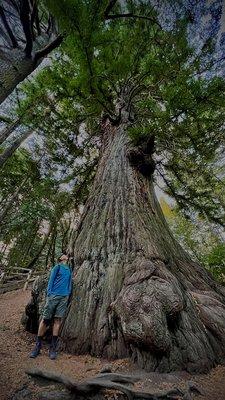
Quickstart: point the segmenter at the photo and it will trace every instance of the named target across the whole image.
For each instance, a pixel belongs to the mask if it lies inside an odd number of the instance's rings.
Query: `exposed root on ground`
[[[151,393],[135,391],[131,387],[141,379],[137,376],[126,375],[113,373],[101,373],[90,379],[81,382],[77,382],[63,375],[56,374],[52,372],[49,372],[38,369],[32,369],[25,372],[32,377],[40,378],[44,378],[48,380],[63,384],[69,392],[68,395],[68,399],[74,399],[76,395],[76,400],[80,399],[77,396],[87,396],[90,398],[101,392],[108,390],[113,390],[122,394],[125,395],[124,399],[133,400],[139,400],[143,399],[152,400],[161,400],[165,399],[170,400],[181,399],[188,400],[192,400],[192,393],[197,394],[202,394],[201,391],[191,382],[188,380],[186,390],[182,390],[178,388],[168,390],[157,393]],[[49,398],[53,398],[53,392],[45,393],[45,399]],[[54,392],[54,397],[59,398],[60,396],[60,392]]]

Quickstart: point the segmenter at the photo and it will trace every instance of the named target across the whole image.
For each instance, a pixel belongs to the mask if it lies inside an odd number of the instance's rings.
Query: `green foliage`
[[[209,270],[218,281],[224,284],[225,284],[225,244],[223,243],[218,243],[210,252],[206,252],[206,254],[202,255],[201,260],[201,261]]]
[[[180,20],[172,31],[165,31],[159,25],[155,11],[147,3],[130,1],[126,3],[126,8],[117,1],[106,16],[108,1],[89,1],[67,0],[63,2],[56,0],[46,0],[46,5],[56,17],[65,39],[50,66],[46,67],[32,82],[24,86],[26,97],[21,106],[22,113],[30,104],[34,104],[32,112],[27,113],[26,123],[41,131],[52,154],[52,160],[59,164],[64,162],[67,167],[72,169],[71,178],[74,173],[73,164],[82,159],[83,164],[87,164],[93,148],[97,159],[98,151],[93,140],[90,144],[89,138],[101,139],[100,123],[103,114],[108,115],[112,121],[118,122],[120,117],[118,106],[121,97],[130,111],[130,125],[128,130],[131,138],[136,145],[146,141],[150,136],[155,135],[155,153],[157,161],[157,171],[166,184],[166,190],[188,214],[194,210],[202,216],[224,226],[225,218],[223,187],[224,183],[221,177],[221,168],[218,164],[221,148],[225,144],[223,131],[225,116],[224,80],[220,78],[205,79],[200,70],[210,69],[210,62],[202,68],[202,60],[213,51],[213,41],[204,47],[204,51],[197,55],[189,47],[186,34],[187,20]],[[110,15],[131,13],[142,18],[110,18]],[[85,136],[86,144],[79,145],[81,136]],[[82,134],[80,128],[83,123]]]
[[[178,208],[172,208],[170,213],[167,212],[167,220],[172,231],[176,238],[185,250],[194,258],[205,266],[218,281],[225,284],[225,245],[224,240],[218,230],[210,224],[196,217],[188,220]]]
[[[57,224],[61,219],[66,210],[68,212],[73,199],[70,192],[59,190],[60,183],[48,177],[43,177],[40,170],[41,165],[40,161],[34,161],[27,150],[23,149],[14,154],[5,165],[2,171],[3,178],[0,183],[1,203],[1,216],[0,238],[1,242],[8,246],[7,267],[10,268],[16,265],[23,266],[28,266],[31,261],[36,257],[42,247],[50,227],[55,232]],[[39,254],[43,256],[39,261],[43,267],[45,264],[46,251],[51,242],[51,234],[46,244],[45,251]],[[62,233],[59,228],[58,244],[62,246]]]
[[[102,117],[107,116],[112,123],[119,124],[121,120],[121,107],[125,107],[129,116],[128,133],[134,145],[145,143],[151,136],[155,135],[155,153],[157,172],[166,185],[166,191],[175,198],[186,215],[190,215],[195,211],[199,215],[221,225],[225,224],[224,173],[220,157],[224,142],[225,100],[224,96],[225,82],[220,78],[205,79],[201,72],[203,58],[213,50],[213,42],[208,43],[202,54],[196,55],[189,47],[186,34],[187,20],[182,20],[170,31],[163,30],[159,25],[155,11],[145,2],[127,1],[125,6],[117,1],[107,15],[108,0],[47,0],[43,2],[56,17],[64,38],[63,44],[56,51],[51,63],[40,71],[32,80],[22,85],[23,97],[16,113],[23,117],[23,123],[35,130],[46,151],[45,168],[36,165],[32,159],[19,161],[20,151],[16,156],[20,165],[17,171],[15,157],[7,164],[1,189],[3,202],[13,193],[13,187],[18,187],[27,171],[33,171],[12,208],[13,221],[5,220],[9,228],[3,239],[16,238],[19,251],[14,248],[13,258],[19,257],[26,235],[32,235],[40,222],[46,220],[55,226],[49,240],[49,249],[59,246],[56,226],[62,217],[64,211],[85,201],[94,176],[102,138]],[[186,232],[189,237],[188,246],[193,247],[192,234],[186,226]],[[131,13],[137,17],[115,17],[124,13]],[[59,187],[64,183],[70,191],[60,192]],[[37,248],[44,238],[37,237]]]

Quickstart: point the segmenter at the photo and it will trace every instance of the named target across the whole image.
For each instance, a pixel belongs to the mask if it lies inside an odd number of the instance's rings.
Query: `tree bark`
[[[37,1],[21,0],[15,0],[11,1],[5,0],[1,0],[0,11],[0,37],[1,41],[0,62],[0,103],[3,102],[19,83],[25,79],[29,74],[35,70],[42,60],[45,57],[53,50],[60,45],[63,39],[62,35],[58,35],[58,30],[54,22],[53,18],[49,16],[51,23],[45,23],[47,15],[44,17],[45,12]],[[42,15],[40,21],[39,14]]]
[[[33,269],[33,268],[35,264],[38,260],[46,246],[48,242],[50,234],[51,234],[53,228],[51,225],[47,233],[44,238],[43,242],[35,256],[33,258],[26,267],[28,269]]]
[[[0,132],[0,146],[3,142],[4,144],[4,141],[8,139],[8,138],[11,134],[19,125],[21,120],[19,119],[21,118],[18,118],[6,127]]]
[[[35,241],[37,237],[37,235],[41,225],[41,221],[39,219],[36,224],[34,226],[34,230],[30,235],[27,241],[26,242],[26,246],[24,250],[21,258],[21,265],[24,265],[26,261],[27,257],[28,257],[33,245],[34,245]]]
[[[52,235],[51,251],[51,255],[50,260],[52,265],[56,264],[55,263],[55,257],[56,247],[57,231],[57,226],[56,226]]]
[[[130,357],[146,370],[164,372],[180,369],[191,371],[205,372],[218,363],[225,362],[225,288],[217,283],[204,267],[192,261],[188,255],[175,240],[168,227],[154,192],[152,174],[149,166],[145,165],[137,150],[131,146],[127,133],[128,120],[123,114],[119,126],[114,126],[107,120],[103,127],[103,148],[93,187],[82,217],[73,246],[74,260],[76,271],[73,299],[62,330],[63,347],[72,353],[83,354],[88,352],[93,355],[113,358]]]
[[[0,61],[0,104],[6,99],[19,83],[25,79],[38,65],[38,63],[34,63],[34,59],[25,57],[24,50],[20,48],[16,48],[11,50],[3,56],[1,56]],[[46,34],[46,37],[44,41],[44,45],[49,42],[49,38]],[[43,46],[37,46],[38,49]]]
[[[35,40],[33,45],[35,52],[32,57],[25,57],[24,49],[18,48],[12,49],[3,55],[0,56],[0,104],[9,96],[16,86],[31,74],[38,66],[44,58],[62,42],[62,36],[50,35],[44,33]]]
[[[2,167],[5,163],[15,152],[26,139],[33,133],[33,129],[29,129],[22,134],[16,139],[13,142],[10,146],[6,148],[2,154],[0,154],[0,167]]]
[[[20,191],[23,187],[29,178],[29,176],[26,176],[18,187],[15,191],[11,198],[9,200],[6,204],[4,208],[0,211],[0,221],[2,222],[10,210],[18,196],[20,192]],[[1,226],[0,228],[0,233],[1,231]]]

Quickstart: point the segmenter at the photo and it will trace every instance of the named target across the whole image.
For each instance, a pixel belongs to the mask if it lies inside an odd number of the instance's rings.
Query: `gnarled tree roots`
[[[40,377],[45,379],[63,384],[68,391],[63,393],[59,391],[50,392],[46,392],[40,395],[40,400],[61,399],[65,400],[98,399],[103,399],[104,392],[109,390],[117,393],[121,393],[123,397],[119,397],[120,399],[137,400],[145,399],[152,400],[161,400],[165,399],[169,400],[182,399],[191,400],[191,393],[201,394],[201,391],[191,382],[187,382],[187,387],[185,391],[177,388],[157,393],[153,393],[141,392],[133,390],[132,387],[134,383],[140,380],[138,377],[113,373],[103,373],[98,375],[83,382],[77,382],[65,376],[37,369],[27,370],[27,374],[33,377]],[[94,397],[97,395],[98,393],[98,397]]]

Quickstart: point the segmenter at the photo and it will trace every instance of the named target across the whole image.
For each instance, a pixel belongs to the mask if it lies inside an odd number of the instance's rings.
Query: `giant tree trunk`
[[[154,193],[152,178],[148,174],[148,168],[144,168],[137,156],[135,166],[134,155],[126,131],[127,123],[124,119],[119,126],[112,126],[108,120],[104,127],[104,143],[95,181],[80,224],[74,246],[74,260],[77,273],[74,284],[74,293],[69,312],[63,327],[62,334],[65,348],[74,353],[84,353],[89,352],[94,355],[112,358],[131,356],[139,365],[150,371],[169,371],[177,369],[186,369],[190,371],[205,371],[225,359],[225,291],[202,266],[191,260],[171,234]]]

